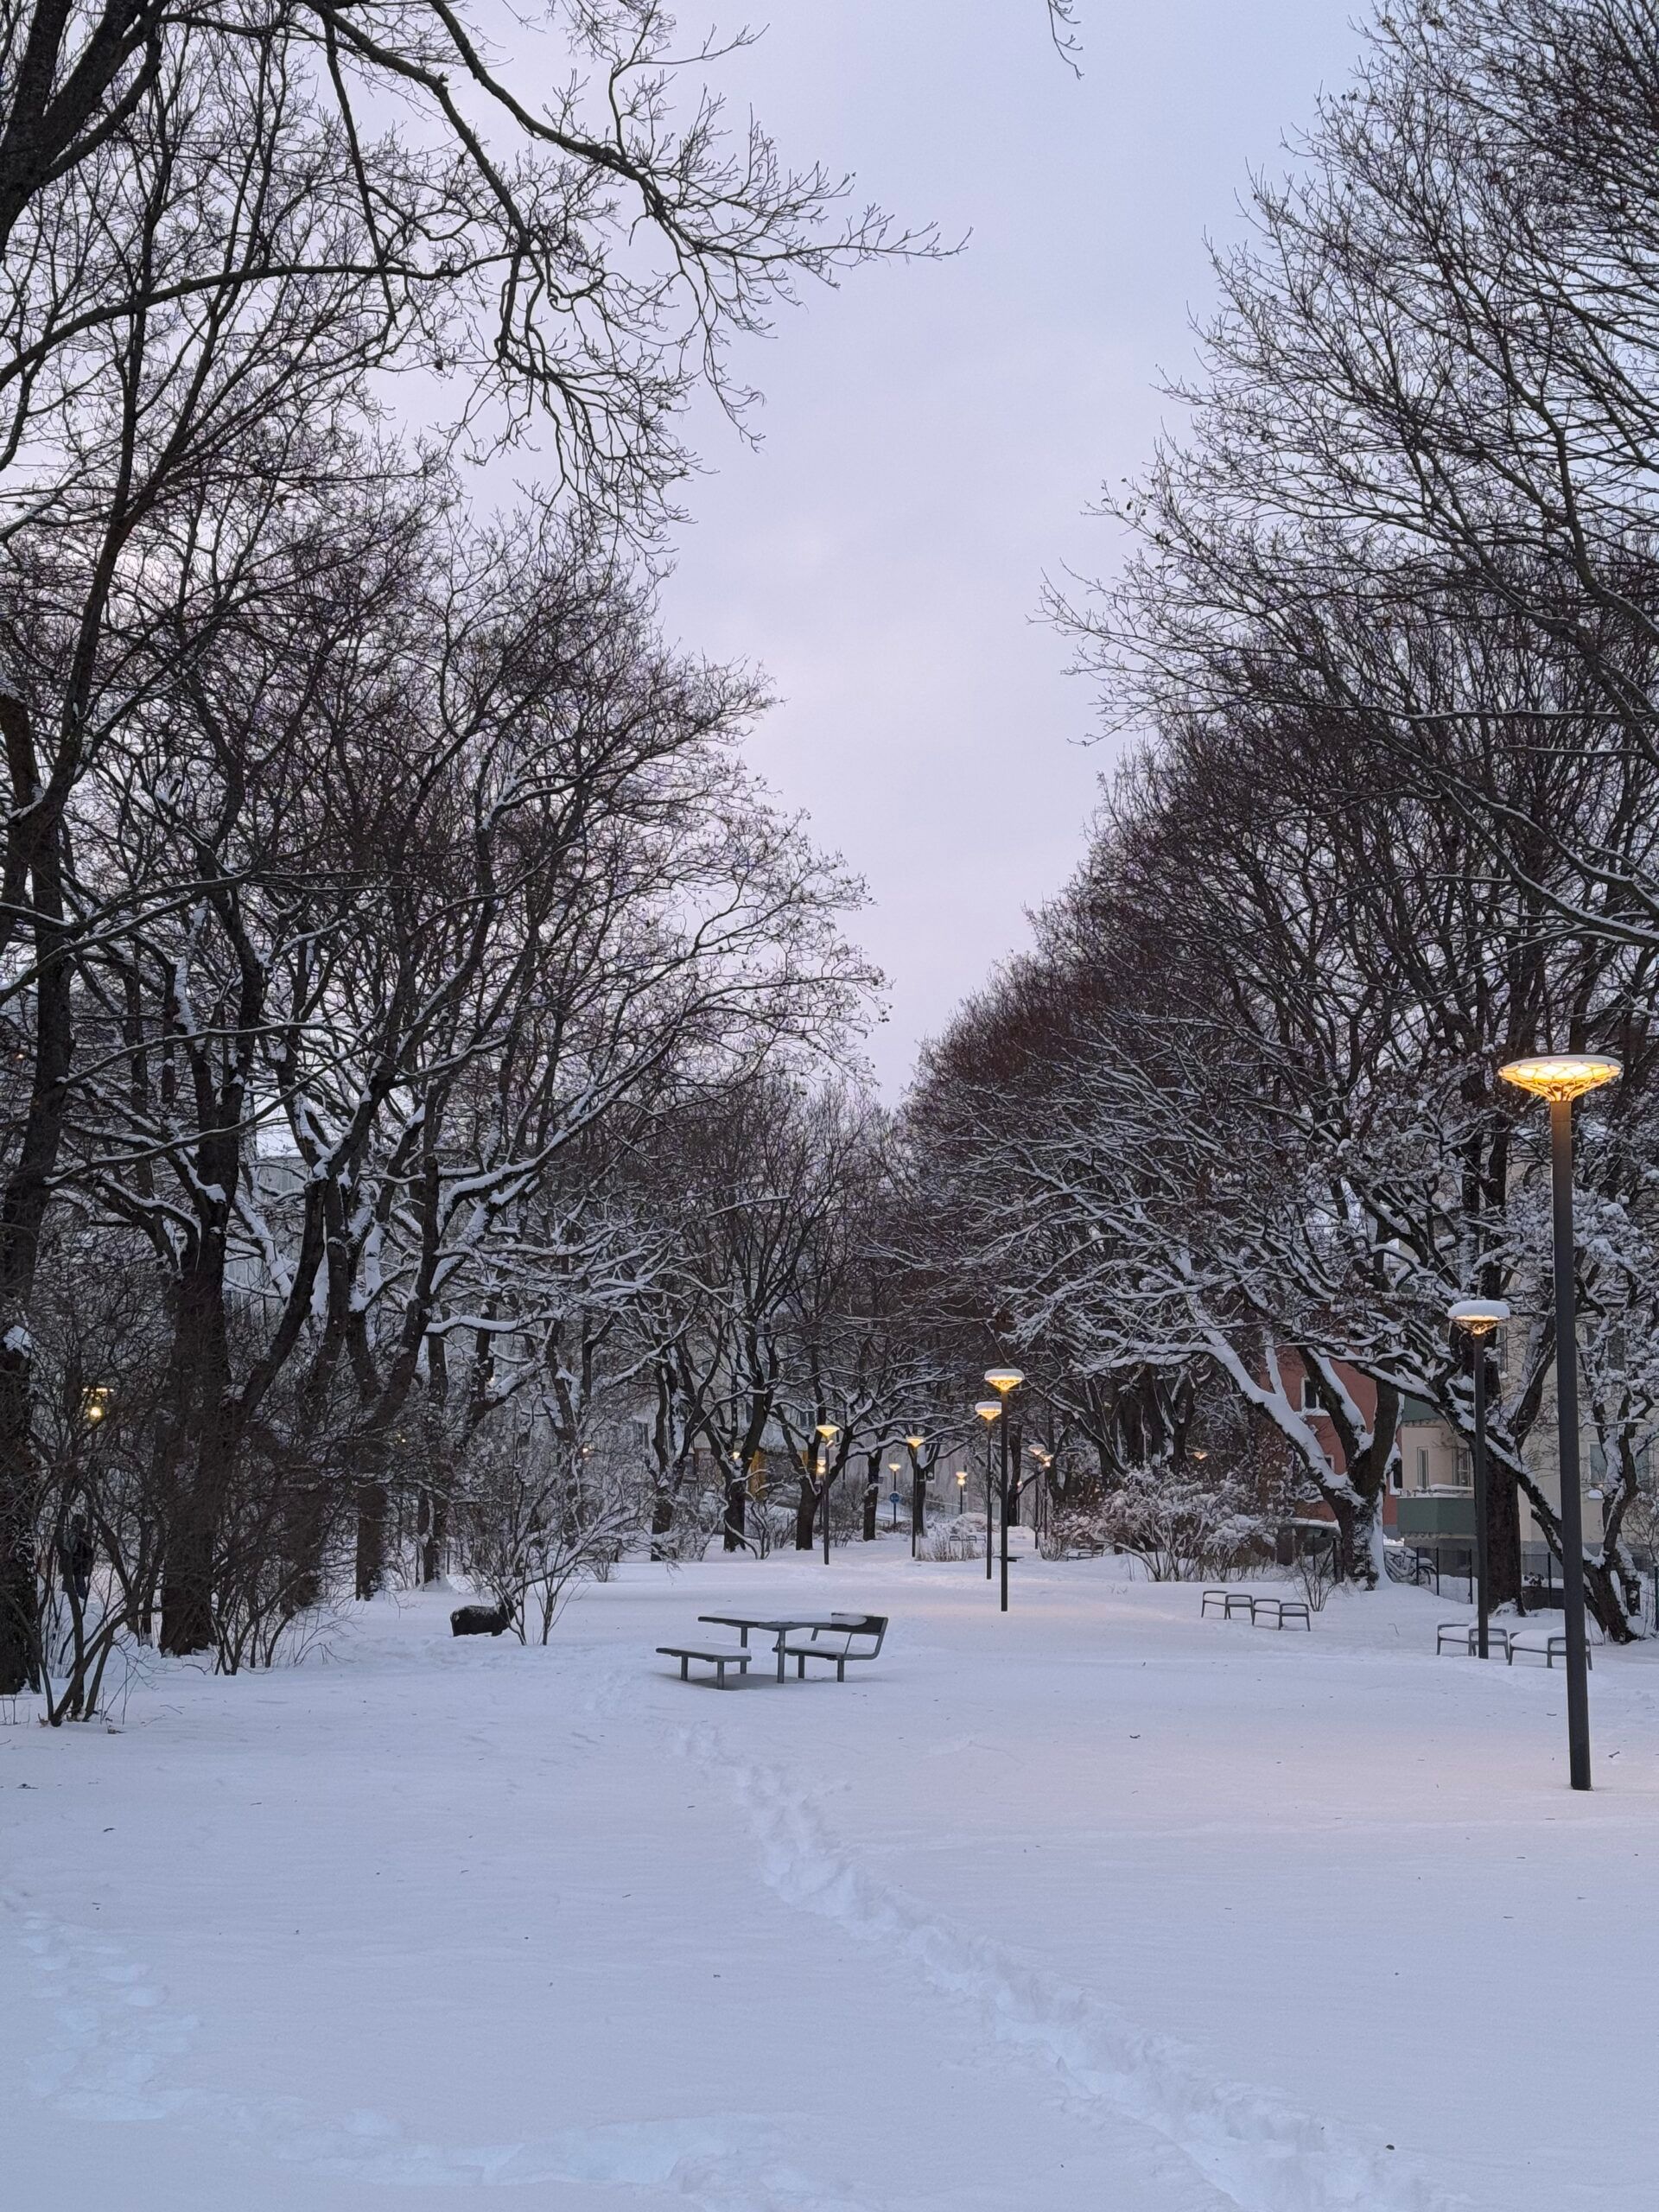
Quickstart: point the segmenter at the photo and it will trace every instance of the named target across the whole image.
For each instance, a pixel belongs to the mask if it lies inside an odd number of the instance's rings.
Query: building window
[[[1402,1493],[1403,1490],[1403,1469],[1396,1463],[1389,1470],[1389,1487],[1391,1491],[1396,1494]]]
[[[1456,1452],[1455,1467],[1455,1478],[1459,1487],[1471,1487],[1472,1484],[1472,1463],[1471,1452],[1466,1447],[1459,1447]]]
[[[1305,1412],[1317,1413],[1323,1410],[1313,1378],[1304,1374],[1301,1383],[1301,1409]]]
[[[1428,1466],[1428,1452],[1427,1448],[1420,1446],[1417,1451],[1417,1489],[1421,1491],[1427,1491],[1429,1486]]]

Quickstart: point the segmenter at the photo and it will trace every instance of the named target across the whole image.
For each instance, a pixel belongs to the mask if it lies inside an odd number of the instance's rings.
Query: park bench
[[[716,1688],[726,1688],[726,1669],[734,1665],[744,1676],[754,1655],[746,1649],[711,1646],[700,1647],[657,1647],[659,1655],[677,1657],[680,1662],[680,1680],[689,1681],[689,1663],[694,1660],[712,1664],[716,1671]]]
[[[1201,1605],[1201,1618],[1209,1614],[1213,1603],[1220,1606],[1223,1619],[1231,1619],[1236,1609],[1253,1619],[1255,1601],[1249,1593],[1211,1587],[1203,1592]]]
[[[1544,1657],[1547,1667],[1553,1667],[1557,1655],[1566,1660],[1567,1639],[1564,1630],[1539,1627],[1512,1630],[1508,1642],[1508,1662],[1511,1666],[1517,1653]],[[1586,1649],[1586,1666],[1593,1667],[1593,1654]]]
[[[1300,1622],[1311,1634],[1311,1612],[1306,1602],[1268,1597],[1257,1597],[1253,1601],[1251,1613],[1253,1624],[1261,1625],[1267,1623],[1281,1630],[1288,1622]]]
[[[887,1617],[853,1615],[834,1616],[834,1627],[815,1626],[806,1644],[784,1646],[785,1656],[796,1659],[798,1679],[804,1679],[807,1662],[815,1658],[836,1665],[837,1681],[845,1681],[845,1667],[850,1662],[874,1660],[880,1651],[888,1622]],[[855,1648],[855,1639],[860,1645],[868,1643],[868,1648]]]
[[[1462,1656],[1478,1656],[1478,1627],[1476,1622],[1459,1621],[1440,1624],[1437,1629],[1436,1656],[1441,1656],[1449,1649]],[[1510,1630],[1493,1623],[1488,1629],[1489,1656],[1493,1649],[1502,1649],[1508,1656]]]

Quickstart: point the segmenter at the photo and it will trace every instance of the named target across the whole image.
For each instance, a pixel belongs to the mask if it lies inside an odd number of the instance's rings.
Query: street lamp
[[[827,1568],[830,1564],[830,1448],[841,1432],[838,1427],[826,1422],[817,1425],[817,1433],[823,1442],[824,1475],[821,1503],[823,1519],[823,1562]]]
[[[918,1556],[918,1545],[922,1529],[923,1501],[923,1479],[918,1456],[926,1440],[922,1434],[913,1433],[906,1436],[904,1440],[910,1452],[912,1475],[912,1558]]]
[[[969,1478],[965,1470],[960,1470],[957,1471],[955,1478],[958,1491],[958,1517],[962,1516],[965,1503],[965,1492]]]
[[[1556,1055],[1525,1058],[1507,1064],[1498,1071],[1504,1080],[1548,1102],[1550,1109],[1555,1333],[1555,1360],[1570,1784],[1575,1789],[1588,1790],[1591,1780],[1583,1568],[1582,1508],[1580,1488],[1572,1136],[1573,1100],[1617,1078],[1622,1071],[1619,1061],[1605,1056]]]
[[[1488,1657],[1489,1592],[1490,1584],[1485,1383],[1486,1338],[1510,1317],[1510,1307],[1502,1301],[1462,1299],[1449,1307],[1449,1319],[1471,1339],[1474,1373],[1473,1388],[1474,1434],[1473,1454],[1478,1657]]]
[[[996,1391],[1006,1414],[1000,1426],[1001,1453],[1000,1506],[1000,1556],[1001,1575],[1000,1611],[1007,1611],[1008,1579],[1009,1428],[1005,1408],[1010,1394],[1024,1380],[1022,1371],[1008,1368],[997,1368],[986,1371],[984,1380]]]
[[[1040,1542],[1046,1535],[1046,1517],[1049,1501],[1047,1496],[1047,1478],[1052,1464],[1052,1453],[1039,1446],[1033,1444],[1028,1447],[1039,1470],[1036,1496],[1035,1531]]]
[[[991,1497],[992,1479],[992,1448],[990,1441],[990,1427],[999,1421],[1004,1410],[1001,1397],[975,1402],[974,1412],[986,1425],[987,1440],[986,1479],[985,1495],[986,1500],[986,1580],[992,1579],[993,1570]]]

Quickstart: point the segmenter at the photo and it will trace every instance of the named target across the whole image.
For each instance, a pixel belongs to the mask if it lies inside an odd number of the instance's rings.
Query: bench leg
[[[797,1666],[798,1680],[804,1680],[804,1675],[805,1660],[804,1656],[798,1656]]]
[[[683,1682],[689,1681],[689,1660],[683,1656],[680,1662],[681,1668],[681,1678]]]
[[[837,1677],[838,1682],[844,1683],[845,1677],[844,1669],[844,1660],[837,1662]]]

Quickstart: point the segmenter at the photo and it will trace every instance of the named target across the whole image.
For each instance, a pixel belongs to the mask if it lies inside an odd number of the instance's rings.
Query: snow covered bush
[[[1137,1469],[1104,1498],[1096,1524],[1113,1547],[1141,1560],[1150,1580],[1218,1580],[1245,1572],[1270,1546],[1271,1529],[1249,1486],[1231,1476],[1202,1479],[1170,1469]]]

